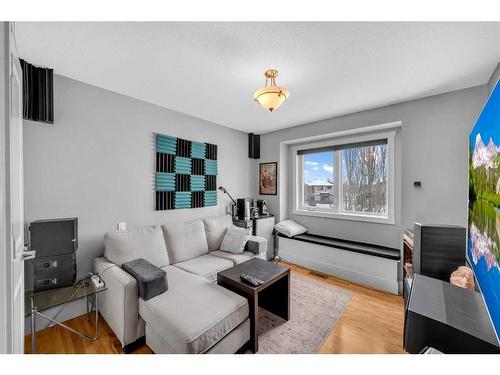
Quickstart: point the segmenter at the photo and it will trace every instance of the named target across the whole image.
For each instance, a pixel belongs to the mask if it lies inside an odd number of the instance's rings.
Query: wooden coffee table
[[[249,307],[249,316],[251,325],[250,338],[250,348],[255,354],[258,350],[258,308],[260,307],[286,320],[290,319],[290,269],[286,267],[267,261],[258,258],[254,258],[243,263],[236,265],[217,274],[217,283],[222,286],[248,299]],[[256,287],[240,279],[240,276],[243,272],[264,281],[264,283]]]

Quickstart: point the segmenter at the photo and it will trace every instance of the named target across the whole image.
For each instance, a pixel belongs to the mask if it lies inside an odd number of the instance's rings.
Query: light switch
[[[119,222],[118,225],[118,230],[121,231],[125,231],[126,229],[126,223],[124,222]]]

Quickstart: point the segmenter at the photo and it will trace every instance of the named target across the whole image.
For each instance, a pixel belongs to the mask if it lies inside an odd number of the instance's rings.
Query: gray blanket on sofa
[[[138,286],[139,296],[146,301],[163,293],[168,290],[168,283],[166,273],[165,271],[154,265],[142,258],[141,258],[122,264],[122,268],[137,280]]]

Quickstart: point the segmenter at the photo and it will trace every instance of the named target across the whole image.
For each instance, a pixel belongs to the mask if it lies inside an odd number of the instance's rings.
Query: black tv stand
[[[500,353],[500,347],[487,311],[480,293],[472,292],[443,281],[418,274],[414,274],[412,284],[407,303],[405,305],[404,348],[409,353],[418,353],[427,346],[432,347],[446,354],[475,354]]]

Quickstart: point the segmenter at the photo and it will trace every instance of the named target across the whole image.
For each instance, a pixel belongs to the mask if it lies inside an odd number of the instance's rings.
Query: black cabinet
[[[460,226],[442,225],[423,225],[415,222],[414,226],[413,251],[413,272],[435,278],[445,281],[449,281],[451,273],[461,266],[465,265],[466,245],[466,229]]]
[[[409,353],[418,353],[427,346],[435,348],[444,353],[486,353],[500,353],[499,345],[485,305],[480,293],[472,292],[443,281],[421,275],[415,274],[412,281],[408,299],[405,305],[404,348]]]

